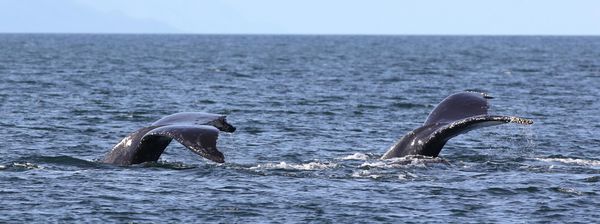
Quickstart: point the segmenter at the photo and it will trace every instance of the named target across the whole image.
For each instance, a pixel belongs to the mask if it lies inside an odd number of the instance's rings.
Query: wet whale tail
[[[216,145],[219,131],[234,132],[235,128],[226,121],[226,116],[214,114],[191,112],[173,114],[162,118],[149,126],[141,128],[130,134],[113,147],[106,155],[103,162],[108,163],[122,165],[136,164],[146,162],[157,161],[166,148],[173,139],[180,143],[193,152],[215,162],[224,163],[224,155],[217,149]]]
[[[509,123],[514,123],[528,125],[533,124],[533,120],[512,116],[487,115],[489,105],[487,100],[492,98],[486,94],[471,92],[461,92],[449,96],[442,101],[429,115],[424,124],[420,127],[406,134],[387,151],[380,159],[386,159],[411,155],[422,155],[436,157],[449,139],[472,130],[485,127]]]

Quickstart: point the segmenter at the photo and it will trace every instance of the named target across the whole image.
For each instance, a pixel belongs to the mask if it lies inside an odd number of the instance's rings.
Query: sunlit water
[[[211,222],[324,222],[337,223],[374,222],[599,222],[600,158],[598,149],[600,144],[600,38],[594,37],[286,36],[106,35],[16,35],[2,34],[0,41],[0,222]],[[218,146],[226,158],[226,164],[216,164],[200,157],[175,142],[169,146],[159,162],[127,166],[114,166],[98,162],[105,153],[125,135],[166,115],[184,111],[199,111],[225,114],[238,129],[234,134],[220,134]],[[480,129],[454,138],[446,145],[439,158],[411,157],[386,160],[378,159],[400,136],[420,125],[437,103],[449,94],[465,90],[485,91],[494,97],[491,114],[522,116],[536,121],[532,126],[506,125]]]

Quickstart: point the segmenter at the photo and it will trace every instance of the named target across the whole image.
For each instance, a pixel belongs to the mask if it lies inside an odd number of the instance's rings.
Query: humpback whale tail
[[[103,162],[121,165],[127,165],[153,161],[157,161],[168,145],[174,139],[193,152],[215,162],[224,163],[224,156],[216,147],[219,130],[227,132],[232,132],[236,129],[225,120],[226,116],[214,114],[190,112],[173,114],[162,118],[154,123],[150,126],[141,128],[130,134],[113,147],[111,151],[106,154]]]
[[[383,155],[380,159],[386,159],[411,155],[422,155],[436,157],[440,152],[447,141],[452,138],[460,134],[468,132],[475,129],[509,123],[514,123],[527,125],[533,124],[533,120],[512,116],[487,115],[489,106],[487,99],[492,98],[485,94],[472,92],[461,92],[449,96],[441,102],[429,115],[424,124],[420,127],[406,134]]]

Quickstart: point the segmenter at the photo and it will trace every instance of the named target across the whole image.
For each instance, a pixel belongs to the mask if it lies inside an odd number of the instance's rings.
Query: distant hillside
[[[148,19],[143,19],[133,18],[120,13],[114,12],[109,13],[101,12],[89,7],[70,0],[62,1],[38,0],[34,1],[30,0],[0,0],[0,32],[5,33],[176,33],[180,31],[166,24]]]

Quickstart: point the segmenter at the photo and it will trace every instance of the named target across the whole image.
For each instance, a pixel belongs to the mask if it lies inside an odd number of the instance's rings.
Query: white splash
[[[573,164],[587,166],[600,166],[600,161],[596,160],[575,159],[571,158],[536,158],[537,160],[547,162],[559,162],[567,164]]]
[[[434,158],[421,156],[407,156],[405,157],[395,158],[389,159],[370,162],[365,162],[359,166],[362,168],[389,168],[410,167],[426,167],[427,164],[432,163],[442,163],[445,161],[438,157]]]
[[[583,193],[582,192],[575,189],[569,188],[558,188],[558,191],[563,193],[574,194],[579,195],[583,195]]]
[[[373,167],[382,168],[389,168],[393,167],[391,163],[387,163],[383,161],[377,161],[373,162],[365,162],[358,167],[363,168],[369,168]]]
[[[341,160],[366,160],[370,157],[369,156],[363,153],[354,153],[354,154],[346,156],[341,158]]]
[[[352,177],[357,178],[366,178],[377,179],[381,177],[381,175],[374,174],[373,175],[371,171],[365,170],[360,170],[358,171],[354,171],[351,175]]]
[[[31,163],[26,162],[24,163],[19,163],[17,162],[12,164],[12,167],[22,168],[29,169],[44,169],[44,167]]]
[[[352,177],[357,178],[363,178],[378,179],[382,178],[386,174],[379,174],[370,170],[357,170],[359,171],[354,171],[351,175]],[[408,180],[413,179],[418,177],[418,176],[412,173],[408,172],[403,172],[399,174],[398,175],[398,179],[403,180]]]
[[[399,179],[401,180],[405,180],[412,179],[419,177],[417,175],[409,172],[405,172],[407,173],[403,173],[399,175]]]
[[[337,166],[337,164],[333,163],[329,163],[313,162],[302,164],[289,164],[285,162],[281,162],[279,163],[275,163],[259,164],[256,166],[250,168],[251,170],[262,169],[276,169],[297,170],[321,170],[338,167]]]

